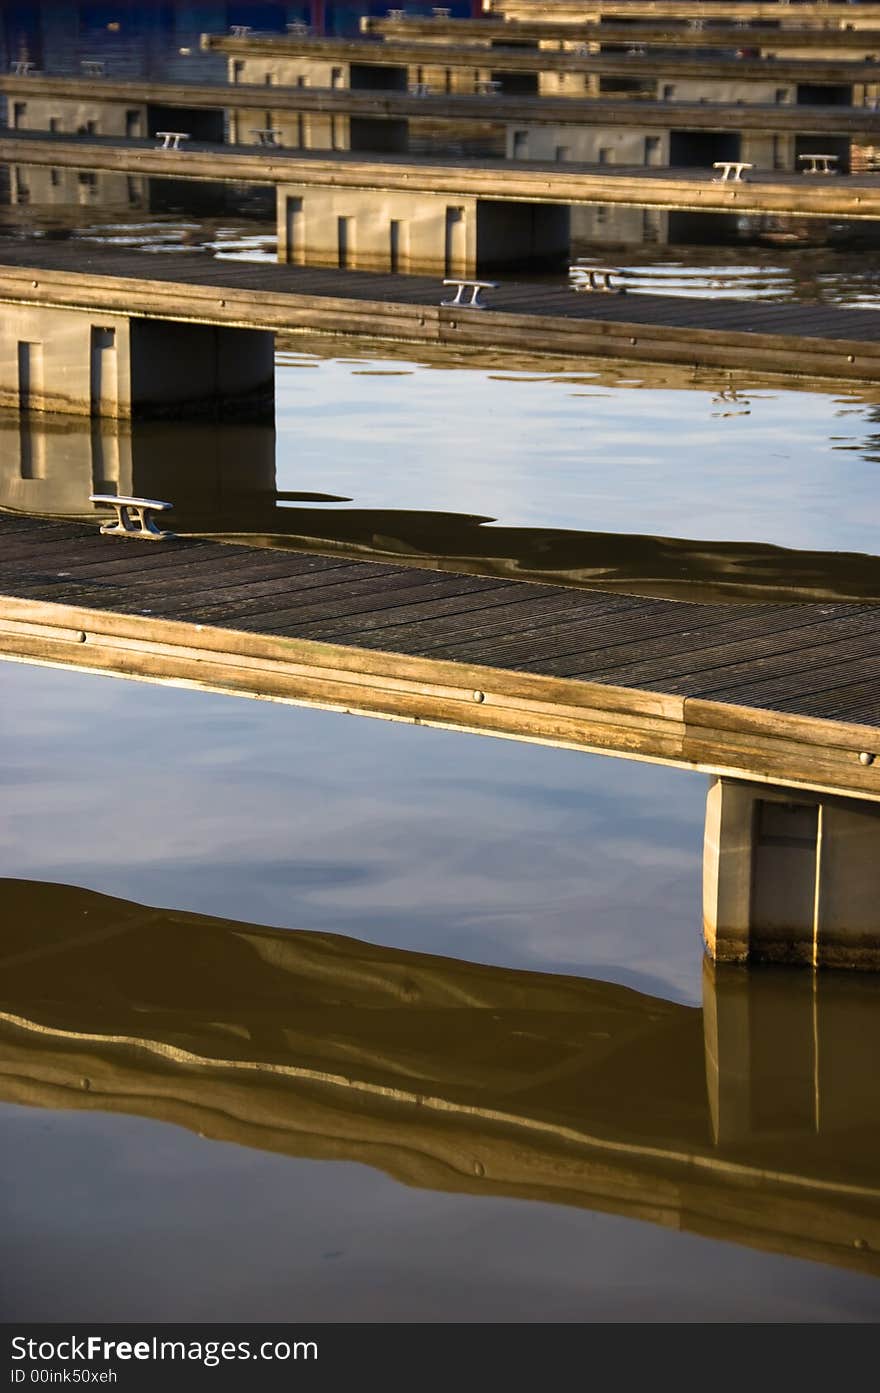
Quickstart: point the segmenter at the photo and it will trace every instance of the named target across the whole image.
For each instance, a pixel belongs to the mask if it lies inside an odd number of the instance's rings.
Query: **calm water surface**
[[[821,550],[877,550],[872,508],[880,459],[880,407],[844,386],[813,392],[732,380],[724,373],[713,379],[638,365],[562,371],[516,371],[499,358],[493,368],[425,366],[389,358],[365,362],[346,356],[330,361],[281,352],[277,391],[279,487],[314,488],[352,496],[361,507],[451,510],[484,515],[507,524],[762,542]]]
[[[880,1095],[876,1079],[879,983],[794,974],[713,972],[702,965],[700,892],[705,780],[661,767],[8,662],[0,664],[0,1224],[0,1316],[8,1320],[875,1321],[880,1313]],[[278,343],[276,427],[117,425],[0,413],[0,508],[93,519],[89,492],[115,490],[172,499],[176,529],[651,593],[725,599],[880,595],[876,516],[880,397],[876,391],[654,367],[435,355],[292,338]],[[276,233],[265,190],[132,189],[128,204],[99,182],[85,206],[39,204],[44,170],[22,203],[0,207],[0,237],[65,233],[88,244],[273,260]],[[646,247],[615,251],[638,291],[879,305],[875,252],[859,248]],[[51,4],[32,25],[25,6],[0,34],[2,52],[61,69],[100,55],[114,75],[201,73],[190,6],[146,38]]]
[[[176,530],[375,556],[402,556],[455,569],[497,572],[691,599],[880,598],[874,507],[880,446],[880,406],[871,391],[843,385],[821,387],[650,366],[442,355],[420,362],[408,351],[334,345],[290,338],[278,346],[275,427],[139,424],[129,428],[107,422],[95,429],[83,420],[0,413],[0,506],[52,516],[94,517],[88,494],[112,490],[172,500]]]
[[[4,799],[0,867],[8,965],[0,1014],[5,1259],[0,1294],[5,1317],[409,1320],[876,1319],[878,1294],[864,1244],[878,1232],[876,1201],[848,1201],[847,1187],[872,1194],[874,1104],[855,1101],[817,1152],[813,1125],[781,1116],[770,1137],[720,1139],[749,1182],[748,1222],[738,1216],[737,1188],[701,1198],[689,1168],[663,1176],[667,1153],[714,1157],[700,1019],[699,878],[704,780],[678,772],[486,739],[13,664],[0,665]],[[539,1121],[510,1130],[465,1119],[463,1138],[442,1120],[412,1136],[412,1111],[400,1117],[311,1092],[287,1074],[317,1058],[321,1069],[386,1081]],[[389,1035],[367,1035],[338,1012],[355,979],[368,994],[398,979],[402,961],[407,982]],[[329,975],[307,950],[328,932],[377,946],[379,966],[353,975],[334,949]],[[769,1168],[803,1175],[783,1239],[753,1232],[775,1222],[775,1198],[755,1176]],[[613,1139],[602,1165],[544,1134],[556,1124]],[[283,971],[286,941],[309,959],[305,979],[263,987],[254,964]],[[228,1083],[229,1060],[267,1058],[282,1074],[272,1093],[246,1073]],[[63,894],[46,909],[47,881],[132,902],[117,906]],[[548,997],[547,972],[580,978],[575,1002]],[[110,1039],[183,1041],[184,1053],[169,1057]],[[815,1257],[823,1223],[835,1236],[815,1262],[760,1250],[780,1246]],[[160,932],[141,905],[174,909],[180,921]],[[195,925],[181,910],[264,927]],[[128,962],[117,937],[133,915]],[[544,1011],[539,1027],[523,1025],[524,1008]],[[633,1201],[631,1142],[641,1169]],[[437,968],[414,952],[456,960]],[[480,1048],[456,1044],[476,1029]]]

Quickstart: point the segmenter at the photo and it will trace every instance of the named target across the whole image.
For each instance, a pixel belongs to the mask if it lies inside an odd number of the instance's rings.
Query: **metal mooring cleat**
[[[750,171],[755,167],[752,163],[736,160],[722,160],[713,162],[712,168],[721,172],[713,178],[713,182],[746,182],[744,171]]]
[[[169,502],[109,494],[111,495],[90,495],[90,502],[113,507],[116,511],[116,521],[102,524],[100,528],[101,533],[107,535],[123,535],[152,540],[159,540],[174,537],[174,533],[162,530],[156,526],[153,515],[157,512],[166,511],[174,507]]]
[[[188,133],[184,132],[162,131],[156,131],[156,137],[162,140],[162,144],[155,148],[162,149],[180,150],[181,146],[180,142],[188,140],[190,138]]]
[[[480,297],[480,291],[498,288],[498,283],[453,278],[443,280],[443,286],[457,286],[456,296],[452,299],[441,301],[441,307],[461,306],[471,308],[483,309],[488,307]],[[463,298],[464,293],[468,288],[472,292],[469,300]]]
[[[581,282],[575,282],[572,287],[575,291],[622,294],[627,292],[625,287],[615,284],[613,278],[626,276],[627,272],[618,267],[592,266],[577,264],[569,268],[571,273],[577,272],[585,274],[586,279]]]

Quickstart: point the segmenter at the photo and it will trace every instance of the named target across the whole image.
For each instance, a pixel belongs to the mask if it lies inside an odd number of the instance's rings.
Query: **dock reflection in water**
[[[880,978],[705,967],[702,1011],[608,982],[501,968],[386,948],[324,933],[282,931],[141,905],[67,886],[6,879],[0,882],[3,975],[0,990],[0,1094],[5,1103],[132,1114],[177,1124],[211,1138],[296,1157],[364,1162],[410,1185],[443,1191],[534,1200],[606,1212],[880,1275],[880,1086],[874,1066],[880,1044]]]
[[[555,527],[508,526],[490,516],[425,508],[360,507],[347,496],[314,488],[286,490],[277,487],[278,472],[289,473],[290,463],[271,426],[201,423],[121,422],[0,411],[0,509],[54,517],[98,518],[98,509],[88,501],[92,492],[166,498],[175,504],[169,523],[177,533],[378,560],[396,559],[420,566],[594,588],[651,597],[720,602],[848,600],[880,601],[880,558],[850,550],[811,551],[757,541],[731,541]],[[719,411],[734,415],[745,409],[735,388],[719,397]],[[868,460],[877,444],[870,436],[862,444]],[[320,475],[312,468],[303,482],[319,485]],[[404,461],[388,462],[392,471]]]

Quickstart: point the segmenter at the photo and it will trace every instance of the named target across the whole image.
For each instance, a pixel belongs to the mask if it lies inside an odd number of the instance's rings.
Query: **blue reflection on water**
[[[685,1001],[699,1000],[699,898],[704,780],[677,771],[512,742],[70,673],[9,664],[1,665],[4,805],[13,811],[0,840],[0,874],[68,882],[132,899],[272,925],[335,931],[389,945],[501,964],[608,977]]]

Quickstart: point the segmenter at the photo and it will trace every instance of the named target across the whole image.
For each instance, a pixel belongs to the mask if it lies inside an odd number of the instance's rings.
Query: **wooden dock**
[[[587,165],[472,158],[465,164],[452,158],[368,155],[346,152],[272,150],[254,146],[223,146],[190,142],[184,150],[160,149],[154,142],[95,137],[48,135],[38,132],[4,132],[0,134],[0,163],[121,172],[151,177],[344,188],[381,193],[400,192],[472,197],[498,202],[524,202],[557,205],[616,205],[750,215],[777,215],[877,221],[880,217],[880,174],[810,179],[798,174],[752,173],[747,182],[719,181],[707,170]]]
[[[563,125],[724,131],[789,133],[876,138],[880,133],[880,114],[867,106],[846,106],[678,101],[669,102],[598,97],[506,95],[502,92],[489,97],[459,92],[432,92],[420,97],[405,91],[370,89],[272,86],[271,111],[361,117],[378,120],[405,119],[450,123],[479,122],[501,128],[510,125]],[[254,83],[203,83],[62,76],[0,74],[0,92],[15,98],[154,105],[206,110],[267,110],[266,85]],[[3,137],[39,137],[38,131],[3,129]],[[605,165],[602,173],[614,175],[615,167]]]
[[[195,254],[146,254],[81,244],[38,241],[0,245],[0,303],[44,306],[176,321],[446,346],[545,353],[568,358],[590,357],[741,369],[815,379],[880,382],[880,342],[875,311],[820,305],[783,304],[641,294],[575,294],[568,286],[506,282],[490,293],[488,310],[441,306],[450,293],[434,278],[219,260]]]
[[[0,655],[14,658],[617,755],[779,785],[880,800],[880,621],[880,607],[859,604],[747,605],[736,607],[639,599],[590,591],[184,539],[152,543],[100,535],[98,528],[6,515],[0,517]]]
[[[556,49],[488,49],[470,44],[447,44],[390,38],[381,42],[354,39],[258,34],[243,36],[203,35],[202,47],[236,56],[277,58],[304,57],[314,60],[380,67],[429,65],[453,70],[490,69],[498,74],[589,73],[599,76],[668,78],[803,83],[839,85],[873,83],[877,73],[863,61],[847,59],[777,59],[673,56],[648,52],[641,56],[609,53],[592,54]]]
[[[631,22],[610,20],[583,22],[545,19],[447,18],[406,14],[400,19],[364,15],[361,20],[361,33],[383,37],[471,42],[502,49],[506,46],[555,41],[568,44],[637,45],[691,49],[796,48],[880,50],[880,28],[798,27],[793,23],[775,29],[741,20],[738,25],[726,21],[727,5],[724,18],[712,18],[708,27],[684,27],[658,19],[641,19],[635,28]],[[880,7],[873,6],[874,16],[880,15]]]
[[[785,28],[811,20],[820,26],[835,22],[850,23],[855,19],[849,0],[802,0],[784,11],[780,0],[726,0],[722,15],[716,0],[488,0],[488,14],[503,14],[503,22],[545,20],[560,23],[603,22],[608,19],[668,20],[679,19],[774,20]],[[859,5],[857,17],[860,23],[870,21],[874,28],[880,27],[880,4],[869,1]]]

